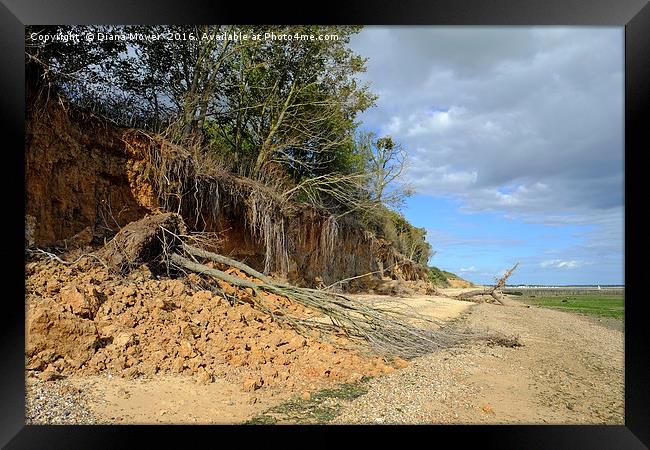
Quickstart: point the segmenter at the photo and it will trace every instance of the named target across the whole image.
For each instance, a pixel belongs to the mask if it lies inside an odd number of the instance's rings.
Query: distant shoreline
[[[624,289],[626,285],[607,285],[603,284],[599,285],[550,285],[528,284],[524,284],[522,285],[506,285],[504,289],[558,289],[571,288],[590,289],[594,289],[598,290],[599,286],[602,289]]]

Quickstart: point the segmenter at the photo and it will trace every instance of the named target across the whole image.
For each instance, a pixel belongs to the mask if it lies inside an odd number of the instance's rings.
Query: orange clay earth
[[[160,379],[171,376],[206,384],[225,382],[233,383],[245,392],[302,393],[344,382],[359,381],[364,375],[375,376],[405,365],[403,360],[388,361],[378,356],[371,356],[303,336],[285,325],[281,326],[270,316],[245,303],[234,305],[207,290],[195,290],[190,287],[193,275],[183,279],[156,279],[144,266],[125,277],[113,274],[88,258],[68,266],[52,261],[33,261],[26,264],[27,339],[26,346],[26,367],[31,379],[52,380],[67,377],[115,376],[126,379]],[[272,300],[296,316],[314,315],[302,307],[280,297],[270,296],[265,300]],[[223,290],[246,300],[247,292],[221,282]],[[343,337],[335,337],[340,344],[345,344]],[[229,270],[235,275],[242,275],[235,270]]]

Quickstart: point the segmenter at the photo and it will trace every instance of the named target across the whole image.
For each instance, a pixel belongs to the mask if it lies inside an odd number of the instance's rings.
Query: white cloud
[[[442,133],[451,128],[456,120],[463,113],[457,108],[453,108],[448,111],[425,111],[410,115],[407,120],[410,125],[408,129],[405,133],[406,137],[426,136],[430,136]]]
[[[572,269],[574,269],[582,266],[585,264],[581,261],[573,260],[563,260],[556,259],[543,261],[539,265],[543,268]]]
[[[396,116],[392,116],[388,124],[385,128],[382,129],[382,133],[385,134],[392,135],[396,135],[400,133],[402,125],[402,121],[400,117]]]
[[[478,270],[475,266],[471,266],[467,268],[461,268],[460,267],[459,272],[464,273],[474,273],[478,271]]]
[[[426,192],[430,190],[434,187],[446,192],[449,191],[461,191],[468,188],[477,182],[479,172],[470,170],[458,170],[449,165],[436,166],[428,165],[421,165],[416,157],[415,161],[411,161],[411,166],[410,170],[415,173],[420,174],[416,177],[410,177],[408,182],[421,192]]]

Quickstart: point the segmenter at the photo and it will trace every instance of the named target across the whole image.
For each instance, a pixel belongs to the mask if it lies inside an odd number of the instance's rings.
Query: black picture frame
[[[284,445],[309,446],[298,427],[133,426],[26,426],[24,418],[24,319],[24,253],[22,231],[24,224],[24,155],[18,149],[24,146],[24,26],[31,24],[171,24],[193,23],[300,24],[305,23],[391,25],[564,25],[625,27],[625,193],[625,279],[627,293],[625,307],[625,425],[617,426],[481,426],[361,427],[343,426],[309,427],[311,443],[327,440],[313,438],[335,432],[365,438],[371,436],[383,440],[395,436],[398,442],[416,442],[405,433],[435,434],[436,443],[441,443],[440,438],[449,438],[455,447],[473,443],[482,447],[513,448],[648,448],[650,441],[650,375],[648,369],[649,336],[643,312],[643,299],[639,285],[645,265],[632,263],[641,253],[641,209],[630,206],[636,197],[643,196],[640,157],[649,148],[648,106],[650,98],[650,5],[647,0],[529,0],[361,1],[330,1],[319,4],[259,3],[192,1],[148,0],[137,2],[118,0],[106,2],[84,0],[0,0],[0,43],[1,123],[5,124],[3,169],[0,176],[4,233],[0,250],[5,285],[11,288],[4,297],[0,314],[0,409],[0,445],[10,448],[128,448],[138,440],[155,445],[178,442],[193,446],[206,439],[210,446],[225,445],[229,437],[247,446],[275,441]]]

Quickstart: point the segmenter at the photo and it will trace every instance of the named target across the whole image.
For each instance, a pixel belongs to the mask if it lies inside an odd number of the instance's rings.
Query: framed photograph
[[[500,448],[647,448],[650,395],[646,387],[648,334],[644,326],[634,230],[643,221],[630,202],[641,188],[639,156],[647,146],[650,7],[645,0],[545,2],[530,1],[332,4],[315,16],[293,8],[291,15],[273,5],[246,9],[230,4],[23,2],[4,0],[1,6],[3,117],[8,127],[5,230],[7,262],[22,258],[23,265],[7,264],[6,277],[12,287],[3,317],[2,442],[8,448],[124,447],[134,439],[193,440],[280,433],[285,441],[298,425],[317,433],[355,433],[381,438],[413,431]]]

